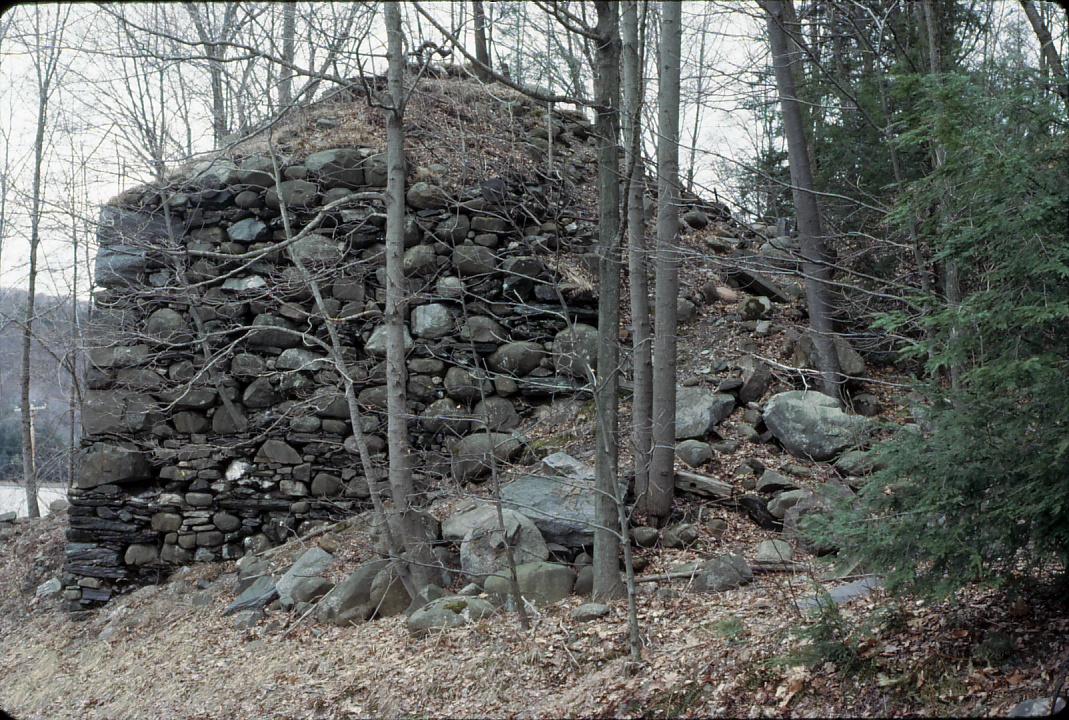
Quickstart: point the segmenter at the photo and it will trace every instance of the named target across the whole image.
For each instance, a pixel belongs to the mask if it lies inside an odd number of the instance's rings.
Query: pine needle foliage
[[[943,596],[970,582],[1004,583],[1056,562],[1063,572],[1069,562],[1069,143],[1063,107],[1028,83],[1014,82],[994,95],[965,74],[921,80],[922,99],[912,127],[898,139],[908,151],[938,145],[946,149],[945,165],[902,189],[891,223],[912,223],[923,208],[922,232],[940,261],[956,260],[962,271],[964,298],[956,310],[938,296],[922,298],[928,335],[911,346],[908,353],[926,360],[931,383],[925,389],[926,409],[921,423],[905,427],[878,449],[883,468],[862,491],[859,502],[809,526],[811,534],[828,538],[887,578],[889,586]],[[963,370],[957,391],[936,380],[952,363]],[[910,318],[888,315],[879,322],[890,331],[905,327]]]

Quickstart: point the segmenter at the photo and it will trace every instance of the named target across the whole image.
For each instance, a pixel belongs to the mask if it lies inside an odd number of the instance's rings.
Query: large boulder
[[[529,341],[508,342],[501,346],[487,358],[487,365],[494,371],[519,377],[527,375],[538,366],[545,355],[545,351],[540,343]]]
[[[451,469],[455,480],[459,482],[480,481],[491,473],[492,461],[498,465],[499,471],[503,464],[516,458],[522,451],[523,445],[519,438],[509,434],[493,432],[474,433],[464,438],[453,447],[451,458]]]
[[[153,477],[153,471],[147,455],[131,444],[98,443],[91,446],[85,454],[79,466],[79,471],[74,480],[74,487],[88,489],[107,484],[119,484],[142,481]]]
[[[592,468],[563,453],[554,453],[543,460],[542,473],[520,476],[501,488],[502,504],[516,509],[531,518],[548,541],[570,547],[592,544],[595,521],[594,473]]]
[[[542,606],[554,603],[566,598],[571,594],[576,582],[576,573],[565,565],[541,561],[516,565],[516,574],[521,596],[527,601],[537,606]],[[511,581],[507,568],[497,574],[486,577],[484,587],[487,593],[506,602],[511,601]]]
[[[449,335],[454,329],[454,319],[448,308],[444,305],[439,303],[431,303],[413,308],[410,321],[412,334],[419,338],[434,339]]]
[[[734,397],[726,393],[716,393],[704,388],[696,386],[687,387],[677,387],[675,436],[677,440],[706,437],[714,427],[729,416],[735,405]]]
[[[843,450],[863,443],[871,429],[871,424],[866,418],[848,415],[841,410],[837,401],[829,396],[813,391],[790,391],[774,395],[765,406],[763,416],[765,424],[779,442],[794,456],[821,461],[833,458]]]
[[[476,405],[473,412],[476,428],[494,431],[508,431],[520,425],[520,419],[512,402],[506,398],[495,396],[490,396]]]
[[[855,350],[845,338],[835,335],[833,340],[841,371],[848,376],[857,377],[864,376],[866,371],[865,362],[861,355]],[[794,346],[793,361],[796,366],[812,369],[818,369],[817,356],[811,332],[806,332],[798,337]]]
[[[752,582],[753,578],[752,569],[742,556],[732,553],[727,553],[707,560],[698,565],[690,585],[691,589],[701,592],[721,592]]]
[[[283,181],[266,192],[265,202],[268,207],[276,210],[280,209],[282,201],[289,208],[306,207],[312,205],[316,199],[318,192],[317,184],[303,180],[296,179]]]
[[[435,599],[412,613],[407,620],[407,626],[412,635],[419,635],[438,630],[443,630],[462,626],[492,615],[495,611],[493,605],[481,598],[453,595]]]
[[[316,617],[320,622],[338,625],[346,625],[352,622],[362,622],[371,615],[373,608],[370,601],[372,583],[377,575],[390,564],[388,560],[380,559],[361,565],[321,599],[315,611]]]
[[[487,576],[498,572],[507,567],[506,547],[511,547],[515,563],[520,564],[546,560],[550,554],[541,533],[530,519],[519,513],[506,508],[501,509],[504,523],[504,534],[500,529],[496,509],[491,505],[479,507],[476,513],[469,517],[470,525],[461,543],[460,560],[462,571],[476,582],[482,582]]]
[[[404,613],[411,603],[412,599],[401,580],[396,566],[391,562],[377,574],[372,582],[369,597],[370,605],[374,617],[391,617]]]
[[[324,188],[355,188],[364,185],[365,180],[363,167],[364,153],[352,148],[335,148],[314,153],[305,159],[304,166],[319,179]]]
[[[306,578],[320,577],[330,566],[334,559],[333,555],[317,547],[313,547],[303,553],[283,575],[276,585],[280,600],[284,607],[292,606],[296,601],[294,592]]]
[[[596,371],[599,342],[597,328],[585,324],[577,323],[559,332],[554,339],[554,361],[557,372],[584,380],[589,380],[590,372]]]

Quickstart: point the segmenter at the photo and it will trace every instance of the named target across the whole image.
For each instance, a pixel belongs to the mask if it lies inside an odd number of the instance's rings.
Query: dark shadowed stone
[[[483,380],[481,389],[478,380],[465,368],[454,366],[447,370],[443,385],[448,396],[453,399],[465,403],[471,403],[478,402],[484,393],[488,395],[493,392],[493,384],[488,380]]]
[[[371,586],[369,604],[375,617],[391,617],[404,613],[413,601],[411,597],[401,581],[395,566],[391,563],[376,575]]]
[[[266,205],[273,209],[280,209],[280,199],[289,207],[295,208],[300,207],[306,207],[314,203],[317,195],[317,188],[316,184],[303,180],[296,179],[285,181],[268,190],[265,199]]]
[[[752,582],[753,574],[751,569],[743,557],[737,554],[729,553],[709,559],[703,562],[696,568],[694,576],[690,584],[690,588],[699,592],[722,592]]]
[[[161,308],[150,315],[144,327],[145,334],[161,342],[181,342],[190,339],[190,332],[188,324],[182,314],[169,308]]]
[[[345,626],[351,622],[363,622],[369,617],[372,611],[370,596],[372,584],[376,576],[390,563],[384,559],[369,562],[359,567],[331,590],[321,599],[315,612],[316,618],[321,622]]]
[[[356,188],[365,184],[364,171],[362,167],[364,160],[363,153],[357,150],[349,148],[338,148],[316,152],[306,158],[304,164],[310,173],[315,174],[323,185],[328,188]]]
[[[452,264],[458,275],[466,276],[487,274],[493,272],[496,266],[496,258],[491,250],[485,247],[472,244],[464,244],[455,247],[452,256]]]
[[[151,465],[146,454],[136,449],[133,445],[97,443],[91,446],[85,454],[74,483],[75,487],[87,489],[107,484],[119,484],[150,479],[153,474]]]
[[[428,432],[437,433],[444,430],[448,433],[460,435],[467,431],[471,423],[470,419],[471,415],[462,404],[451,398],[442,398],[431,403],[424,411],[420,419],[423,426]]]
[[[279,596],[274,580],[268,575],[263,575],[241,593],[224,611],[224,615],[230,615],[243,610],[262,609]]]
[[[253,326],[248,335],[248,342],[252,345],[285,348],[297,347],[301,345],[301,335],[291,331],[295,329],[291,323],[283,318],[267,314],[260,314],[253,320]]]
[[[451,457],[451,468],[454,479],[460,482],[477,481],[482,479],[491,473],[491,461],[496,462],[500,468],[504,463],[516,458],[522,451],[523,445],[519,439],[509,434],[493,432],[489,433],[476,433],[463,439],[454,446]]]
[[[490,396],[477,404],[472,414],[476,418],[475,423],[476,428],[487,429],[493,431],[503,431],[513,429],[519,425],[520,419],[511,401],[505,398],[494,396]]]
[[[276,439],[269,439],[261,446],[254,459],[256,463],[300,464],[301,458],[294,448],[284,441]]]

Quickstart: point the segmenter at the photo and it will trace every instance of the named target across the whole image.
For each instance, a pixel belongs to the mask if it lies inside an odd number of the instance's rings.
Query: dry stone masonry
[[[338,368],[331,359],[325,314],[337,322],[348,372],[356,379],[363,435],[380,466],[385,452],[384,205],[385,157],[379,147],[335,147],[299,159],[265,154],[206,162],[161,186],[144,187],[118,197],[101,210],[89,367],[85,379],[82,469],[71,491],[64,596],[72,609],[98,604],[131,587],[157,581],[179,564],[240,558],[364,508],[369,496]],[[562,211],[563,181],[504,173],[468,187],[453,187],[431,169],[410,166],[404,234],[408,306],[405,334],[410,441],[419,454],[417,481],[482,482],[491,452],[504,461],[522,453],[523,441],[513,433],[533,403],[584,389],[597,354],[595,294],[571,273],[562,278],[562,253],[588,250],[593,228]],[[577,117],[565,117],[554,125],[558,147],[588,142],[589,126]],[[320,306],[294,258],[311,273],[323,301]]]

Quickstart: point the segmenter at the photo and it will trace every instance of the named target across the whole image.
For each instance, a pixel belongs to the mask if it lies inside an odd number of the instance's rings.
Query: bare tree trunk
[[[283,2],[283,45],[282,49],[283,59],[292,65],[295,59],[295,42],[296,2]],[[279,104],[284,111],[292,101],[292,89],[294,73],[289,67],[282,67],[279,83]]]
[[[636,498],[645,498],[648,493],[650,461],[652,446],[652,370],[651,326],[645,223],[643,210],[644,166],[641,156],[641,117],[643,94],[642,70],[640,62],[637,0],[628,0],[624,3],[622,16],[623,50],[624,137],[627,152],[625,161],[629,172],[627,207],[629,278],[633,357],[632,429]]]
[[[492,77],[489,71],[492,67],[491,59],[488,51],[486,19],[482,0],[472,0],[473,9],[475,48],[476,58],[481,65],[475,65],[475,75],[484,83],[490,82]]]
[[[655,266],[655,324],[653,364],[653,449],[648,494],[645,506],[646,514],[662,526],[670,515],[674,489],[675,414],[676,410],[677,318],[679,255],[679,113],[681,46],[681,3],[671,0],[662,5],[660,42],[658,104],[658,192],[657,247]]]
[[[841,371],[835,344],[829,281],[832,277],[832,269],[827,251],[813,179],[808,145],[801,107],[799,103],[784,24],[786,14],[794,15],[789,0],[768,0],[762,3],[768,16],[767,24],[788,149],[789,164],[803,266],[810,326],[824,393],[841,401],[841,389],[845,379]]]
[[[614,2],[599,0],[597,4],[597,72],[595,92],[597,108],[596,129],[598,137],[599,288],[598,327],[599,343],[597,372],[595,376],[595,397],[597,412],[596,445],[596,526],[594,536],[594,598],[605,599],[621,597],[625,590],[619,574],[619,536],[613,528],[618,525],[617,505],[620,501],[617,479],[618,469],[619,299],[620,266],[620,190],[617,148],[620,75],[619,6]]]
[[[927,33],[930,73],[937,78],[942,71],[942,55],[940,46],[938,21],[931,0],[923,0],[922,6]],[[959,270],[956,258],[947,258],[943,265],[943,289],[948,307],[955,312],[960,305],[961,297]],[[946,164],[946,150],[939,142],[933,145],[933,169],[937,172]],[[956,389],[960,386],[961,370],[961,363],[955,360],[950,363],[948,370],[952,388]],[[952,323],[950,329],[950,346],[955,346],[960,333],[956,323]]]
[[[1045,59],[1047,67],[1057,80],[1055,90],[1065,103],[1067,112],[1069,112],[1069,75],[1051,35],[1050,31],[1032,0],[1019,0],[1040,44],[1041,57]]]
[[[391,106],[387,120],[386,258],[386,299],[384,316],[387,338],[386,376],[388,400],[388,425],[389,481],[395,511],[398,515],[403,534],[403,542],[413,580],[418,589],[433,582],[433,556],[422,525],[412,506],[414,491],[412,480],[409,440],[406,383],[406,351],[404,346],[405,280],[402,264],[404,248],[405,178],[403,115],[404,90],[403,83],[404,64],[403,45],[399,5],[387,2],[384,6],[388,49],[388,83]]]

